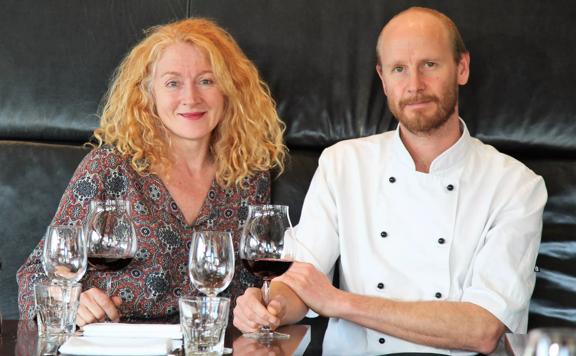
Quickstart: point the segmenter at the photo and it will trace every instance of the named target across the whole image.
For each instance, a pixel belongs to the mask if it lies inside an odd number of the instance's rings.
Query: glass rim
[[[197,230],[192,232],[194,233],[192,234],[197,233],[217,233],[232,234],[232,232],[231,231],[215,230]]]
[[[255,207],[267,209],[278,208],[289,208],[289,205],[285,204],[252,204],[248,205],[249,209],[251,207]]]
[[[214,300],[223,301],[229,303],[231,302],[231,298],[227,297],[213,296],[180,296],[178,300],[179,304],[182,302],[190,301],[191,302],[207,300]]]
[[[113,205],[120,204],[129,203],[129,200],[124,198],[119,198],[117,199],[92,199],[90,202],[91,206],[93,204],[99,204],[103,203],[107,205]]]
[[[82,283],[78,282],[55,283],[52,283],[55,281],[47,280],[42,280],[34,283],[34,288],[35,290],[37,286],[48,287],[54,287],[52,286],[60,287],[69,287],[74,289],[78,287],[82,288]]]
[[[50,224],[49,223],[48,228],[78,228],[82,229],[83,228],[83,224],[71,224],[73,225],[67,224]]]

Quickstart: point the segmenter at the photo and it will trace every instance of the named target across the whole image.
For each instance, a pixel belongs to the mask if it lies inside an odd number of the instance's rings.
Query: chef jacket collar
[[[466,157],[467,152],[471,142],[471,137],[464,121],[459,117],[462,134],[457,142],[434,159],[430,167],[430,173],[435,173],[452,168]],[[415,164],[410,154],[403,143],[400,137],[400,123],[395,132],[393,144],[395,156],[399,158],[402,163],[407,165],[415,170]]]

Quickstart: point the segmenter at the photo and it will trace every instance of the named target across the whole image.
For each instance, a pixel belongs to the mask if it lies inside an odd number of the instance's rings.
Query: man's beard
[[[454,113],[458,98],[458,85],[456,85],[444,91],[445,94],[442,100],[438,97],[434,95],[425,95],[421,94],[405,99],[399,101],[398,105],[394,105],[389,98],[388,101],[389,109],[402,125],[402,127],[406,129],[413,134],[421,136],[424,135],[429,135],[444,125]],[[436,104],[436,109],[432,114],[428,114],[414,110],[408,115],[405,114],[404,109],[406,105],[429,101]]]

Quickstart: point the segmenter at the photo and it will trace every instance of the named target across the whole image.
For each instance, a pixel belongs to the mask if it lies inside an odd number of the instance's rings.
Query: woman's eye
[[[166,87],[171,88],[177,87],[178,86],[178,82],[174,80],[172,80],[165,83]]]
[[[199,82],[200,85],[207,86],[212,85],[214,84],[214,80],[209,78],[204,78],[206,79],[201,79]]]

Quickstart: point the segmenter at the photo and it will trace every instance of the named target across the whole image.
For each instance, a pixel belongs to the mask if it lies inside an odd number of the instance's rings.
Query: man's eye
[[[400,66],[396,66],[392,68],[392,72],[395,73],[400,73],[404,71],[404,67]]]
[[[425,62],[424,66],[427,68],[432,68],[436,66],[436,63],[429,61],[427,62]]]

